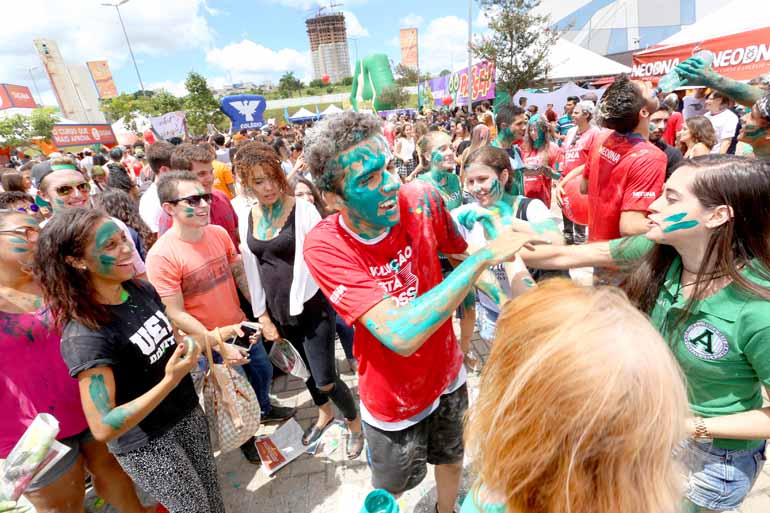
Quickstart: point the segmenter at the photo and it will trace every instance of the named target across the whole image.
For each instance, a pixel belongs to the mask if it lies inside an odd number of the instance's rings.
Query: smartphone
[[[247,322],[242,322],[240,327],[244,334],[243,336],[235,337],[229,340],[228,342],[243,348],[249,349],[251,345],[250,337],[255,333],[259,332],[259,325],[255,323]]]

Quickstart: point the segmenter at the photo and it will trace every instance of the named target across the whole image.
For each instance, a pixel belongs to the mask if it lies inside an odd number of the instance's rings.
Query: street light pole
[[[122,17],[120,10],[120,6],[128,2],[130,0],[122,0],[119,2],[114,4],[110,3],[102,3],[101,6],[114,7],[116,9],[119,19],[127,44],[129,51],[139,82],[142,92],[144,92],[145,88],[138,68],[130,42]]]
[[[472,74],[472,0],[468,0],[468,80],[467,84],[468,90],[468,112],[472,113]]]

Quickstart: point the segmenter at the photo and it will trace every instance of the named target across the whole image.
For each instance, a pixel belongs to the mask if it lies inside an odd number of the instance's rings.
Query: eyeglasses
[[[33,203],[26,207],[19,207],[15,209],[18,212],[30,214],[34,214],[39,212],[40,209],[39,206]]]
[[[76,185],[63,185],[55,188],[55,192],[60,196],[68,196],[73,193],[76,188],[80,193],[85,194],[90,192],[91,186],[89,182],[82,182]]]
[[[207,204],[211,204],[212,194],[210,193],[201,194],[184,197],[173,200],[168,201],[168,203],[176,205],[178,203],[184,201],[188,203],[192,207],[198,207],[203,199]]]
[[[0,230],[0,234],[14,235],[23,238],[28,241],[36,241],[40,231],[39,227],[24,226],[6,230]]]

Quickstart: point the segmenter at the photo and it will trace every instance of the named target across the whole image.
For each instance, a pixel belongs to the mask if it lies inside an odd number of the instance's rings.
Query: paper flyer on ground
[[[256,446],[262,463],[261,468],[270,476],[305,452],[306,448],[302,443],[303,430],[298,423],[294,419],[290,419],[275,431],[272,435],[258,438],[256,442]]]

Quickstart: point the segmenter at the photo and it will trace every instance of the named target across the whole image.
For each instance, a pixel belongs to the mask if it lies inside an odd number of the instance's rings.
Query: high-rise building
[[[344,13],[331,13],[329,14],[320,14],[306,20],[307,31],[309,39],[313,66],[313,79],[320,79],[325,75],[329,75],[331,82],[337,82],[351,75],[350,68],[349,54]]]

